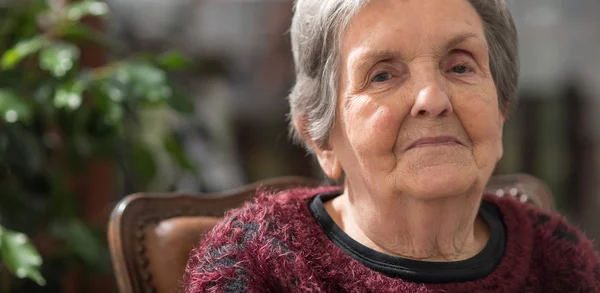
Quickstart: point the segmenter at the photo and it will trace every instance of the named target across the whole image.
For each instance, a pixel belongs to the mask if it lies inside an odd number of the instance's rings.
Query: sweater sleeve
[[[192,250],[186,268],[184,279],[184,293],[215,292],[260,292],[260,283],[263,283],[262,276],[253,275],[251,269],[255,262],[252,251],[253,247],[257,246],[257,236],[259,225],[253,222],[243,222],[239,220],[239,215],[229,215],[226,219],[219,223],[207,234],[198,247]]]
[[[248,204],[244,207],[232,211],[206,235],[198,247],[192,250],[185,272],[183,285],[185,293],[214,292],[287,292],[296,280],[290,264],[294,258],[294,254],[290,249],[290,236],[284,232],[289,230],[289,225],[281,226],[280,221],[275,221],[273,217],[273,205]]]
[[[543,282],[546,292],[600,292],[600,258],[598,253],[594,249],[593,242],[588,239],[577,227],[569,224],[565,218],[557,215],[551,216],[540,212],[537,215],[535,225],[540,226],[538,242],[538,249],[543,249],[543,262],[546,274]]]

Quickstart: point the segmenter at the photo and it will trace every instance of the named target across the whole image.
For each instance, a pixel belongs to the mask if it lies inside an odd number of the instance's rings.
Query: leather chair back
[[[319,182],[311,179],[299,177],[283,177],[260,182],[225,192],[199,195],[173,194],[154,194],[140,193],[126,196],[114,209],[110,219],[108,235],[110,250],[118,286],[121,293],[167,293],[176,292],[180,284],[191,249],[198,244],[200,237],[210,230],[223,216],[225,212],[240,205],[253,198],[258,188],[275,191],[281,190],[296,186],[317,186]],[[545,184],[533,176],[519,174],[492,177],[486,189],[498,196],[513,196],[524,202],[529,202],[547,210],[554,210],[554,204],[551,194]]]

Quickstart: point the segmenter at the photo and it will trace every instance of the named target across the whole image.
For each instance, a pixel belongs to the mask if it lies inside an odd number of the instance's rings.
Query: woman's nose
[[[422,88],[418,93],[411,110],[411,116],[416,117],[426,117],[431,118],[439,116],[444,116],[449,114],[453,111],[451,102],[447,92],[443,91],[439,86],[430,84]]]

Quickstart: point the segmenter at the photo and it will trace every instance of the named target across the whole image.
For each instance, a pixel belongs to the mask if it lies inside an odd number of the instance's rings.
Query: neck
[[[413,259],[429,261],[455,261],[467,259],[475,255],[483,249],[489,237],[488,225],[477,216],[482,192],[445,197],[446,198],[424,200],[410,195],[390,196],[367,196],[363,193],[359,196],[355,196],[351,190],[346,189],[342,195],[329,202],[325,206],[331,216],[341,229],[352,238],[362,244],[370,248],[383,253]]]

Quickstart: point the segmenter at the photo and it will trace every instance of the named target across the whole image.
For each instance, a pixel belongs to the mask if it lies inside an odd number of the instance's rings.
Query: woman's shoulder
[[[500,198],[493,196],[485,198],[497,206],[501,213],[506,227],[507,237],[518,242],[514,247],[529,251],[531,271],[536,271],[543,275],[547,286],[558,286],[554,288],[564,288],[564,284],[578,284],[595,292],[600,289],[600,258],[594,247],[593,243],[577,226],[570,224],[566,218],[557,212],[546,211],[527,203],[522,203],[518,199],[509,197]]]
[[[210,231],[206,234],[202,245],[225,245],[229,242],[240,243],[240,238],[247,240],[266,235],[273,231],[278,226],[288,226],[290,222],[302,220],[306,213],[300,212],[308,209],[309,200],[320,193],[331,191],[335,187],[318,187],[316,188],[294,188],[276,192],[259,188],[254,199],[235,209],[228,211],[223,219]]]
[[[578,227],[569,223],[567,219],[556,211],[549,211],[543,210],[529,203],[524,203],[513,197],[504,197],[490,196],[485,199],[498,207],[503,217],[503,220],[509,228],[516,225],[523,227],[524,226],[530,227],[533,234],[529,234],[537,241],[548,244],[556,243],[558,245],[563,244],[566,246],[573,246],[580,245],[593,247],[593,244]]]
[[[229,211],[224,218],[210,231],[206,234],[198,247],[192,250],[186,269],[185,284],[185,292],[203,292],[209,287],[215,289],[228,289],[236,288],[243,292],[252,291],[254,287],[264,283],[266,277],[271,273],[269,265],[274,265],[282,261],[281,257],[288,257],[294,253],[289,240],[293,238],[294,229],[298,229],[310,222],[310,213],[308,207],[311,198],[321,193],[333,190],[332,186],[318,188],[298,188],[275,192],[258,189],[256,198],[239,208]]]

